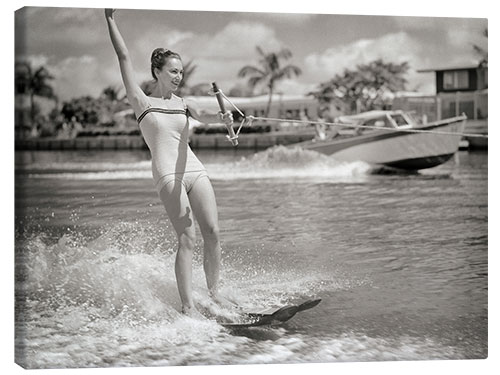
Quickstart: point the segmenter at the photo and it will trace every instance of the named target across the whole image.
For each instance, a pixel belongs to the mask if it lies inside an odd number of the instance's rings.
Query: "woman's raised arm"
[[[140,87],[135,78],[135,74],[133,68],[128,49],[115,21],[114,17],[115,9],[105,9],[105,15],[111,40],[113,46],[119,61],[120,69],[128,100],[137,114],[141,113],[148,105],[147,97]]]

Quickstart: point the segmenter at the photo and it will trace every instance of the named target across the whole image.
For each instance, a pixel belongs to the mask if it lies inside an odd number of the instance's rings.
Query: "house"
[[[436,92],[434,96],[425,95],[415,96],[401,96],[394,101],[393,108],[408,110],[415,110],[419,114],[425,114],[429,121],[438,120],[458,116],[464,113],[468,118],[465,129],[465,133],[488,134],[488,66],[487,62],[472,64],[463,64],[454,66],[440,67],[418,70],[422,73],[434,72]],[[487,138],[467,138],[471,147],[483,148],[487,147]]]
[[[488,116],[488,67],[487,63],[443,68],[419,70],[418,72],[435,72],[436,96],[439,99],[438,104],[438,119],[456,116],[465,113],[469,120],[487,120]]]

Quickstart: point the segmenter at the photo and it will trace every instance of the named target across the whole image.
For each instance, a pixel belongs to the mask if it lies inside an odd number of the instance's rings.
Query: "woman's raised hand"
[[[105,17],[108,18],[113,18],[113,14],[115,13],[116,9],[110,8],[105,8]]]

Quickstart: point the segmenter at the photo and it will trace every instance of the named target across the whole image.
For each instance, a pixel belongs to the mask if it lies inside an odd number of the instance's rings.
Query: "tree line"
[[[29,97],[29,111],[30,127],[37,126],[40,122],[55,130],[67,121],[77,121],[85,125],[113,125],[112,116],[116,111],[128,108],[125,98],[118,87],[109,86],[104,89],[99,98],[85,96],[65,101],[59,110],[58,99],[50,82],[55,79],[45,67],[33,68],[31,64],[25,61],[18,61],[15,65],[15,94]],[[307,94],[317,99],[320,107],[334,105],[351,113],[377,109],[385,109],[390,106],[391,94],[406,89],[407,81],[406,76],[410,67],[408,62],[396,63],[387,62],[382,59],[377,59],[365,64],[359,64],[338,74],[326,81],[318,84],[317,88]],[[268,94],[268,100],[265,116],[268,116],[272,103],[272,97],[280,81],[300,76],[303,72],[298,66],[291,63],[293,53],[287,48],[272,52],[266,52],[260,47],[256,47],[258,64],[243,66],[238,73],[238,77],[246,79],[246,86],[236,86],[228,91],[229,96],[253,96],[257,94]],[[184,77],[178,89],[180,95],[207,95],[211,84],[205,83],[189,86],[190,81],[197,67],[191,60],[184,65]],[[35,100],[36,96],[47,98],[56,102],[54,110],[45,118],[41,116]],[[144,81],[141,86],[146,94],[150,94],[154,89],[154,81]],[[482,57],[482,64],[487,63],[487,51],[473,45],[474,50]],[[487,38],[487,30],[483,33]]]
[[[407,63],[397,64],[377,60],[368,64],[358,65],[354,70],[346,69],[329,80],[319,84],[318,89],[309,93],[319,101],[320,105],[341,102],[354,111],[361,101],[363,110],[381,108],[387,104],[384,95],[388,93],[403,90],[407,82],[404,77],[409,67]],[[282,49],[276,52],[266,52],[260,47],[256,47],[258,65],[246,65],[239,70],[238,77],[246,79],[246,86],[236,86],[227,92],[231,96],[251,96],[264,93],[268,95],[265,116],[268,116],[272,103],[272,96],[280,81],[300,76],[303,72],[298,66],[290,63],[293,55],[289,49]],[[52,122],[53,127],[58,128],[65,122],[75,120],[85,125],[112,124],[112,113],[124,108],[124,96],[118,87],[105,87],[98,99],[86,96],[63,102],[59,112],[51,113],[46,121]],[[34,99],[36,95],[58,101],[51,84],[54,78],[44,66],[34,70],[28,62],[17,62],[16,67],[15,86],[16,94],[28,95],[30,99],[30,116],[31,126],[36,123],[38,109]],[[188,86],[196,67],[191,60],[185,66],[184,80],[178,90],[180,95],[207,95],[210,88],[209,83]],[[147,95],[154,90],[154,81],[145,81],[140,85]]]

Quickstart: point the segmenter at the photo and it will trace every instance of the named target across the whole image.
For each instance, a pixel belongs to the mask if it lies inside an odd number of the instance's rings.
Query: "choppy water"
[[[256,328],[232,332],[212,321],[197,321],[181,315],[173,269],[176,241],[163,208],[153,188],[147,152],[18,152],[16,161],[16,361],[26,368],[94,367],[323,362],[484,358],[487,354],[488,221],[487,153],[462,153],[444,165],[412,175],[373,175],[364,163],[341,163],[319,154],[277,147],[254,154],[204,152],[200,154],[211,176],[218,200],[223,252],[222,293],[246,307],[265,306],[313,297],[322,298],[322,303],[280,327]],[[202,305],[208,304],[199,241],[194,268],[195,299]]]

